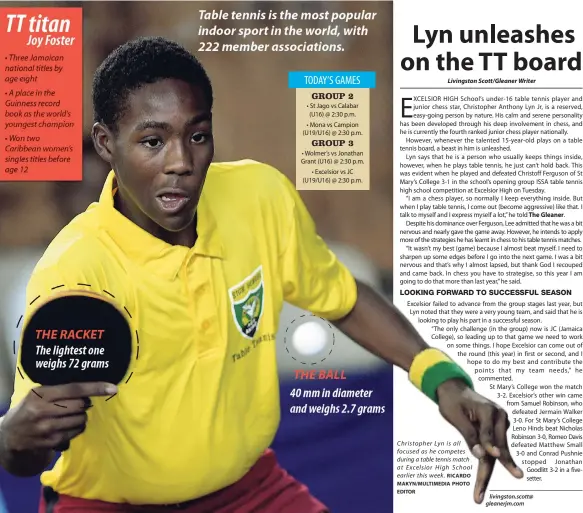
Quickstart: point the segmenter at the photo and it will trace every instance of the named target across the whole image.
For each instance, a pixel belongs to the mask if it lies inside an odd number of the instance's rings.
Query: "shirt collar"
[[[203,191],[197,207],[197,240],[193,248],[169,244],[147,232],[135,224],[118,211],[114,205],[114,197],[117,191],[117,185],[114,172],[110,171],[106,180],[97,205],[103,222],[101,228],[105,230],[121,250],[133,261],[147,267],[156,274],[163,274],[171,278],[176,277],[185,260],[189,259],[193,254],[220,259],[224,258],[224,247],[220,238],[216,221],[210,206]]]

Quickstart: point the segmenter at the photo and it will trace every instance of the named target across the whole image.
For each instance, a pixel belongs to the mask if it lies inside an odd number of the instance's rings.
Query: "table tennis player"
[[[83,283],[130,313],[133,328],[139,332],[139,357],[131,365],[132,380],[116,387],[106,383],[80,383],[43,387],[17,375],[10,409],[0,423],[0,463],[8,472],[23,476],[41,475],[43,494],[39,510],[43,513],[173,511],[179,509],[188,513],[326,513],[329,509],[280,466],[271,447],[280,418],[275,341],[283,300],[331,321],[353,341],[407,372],[413,384],[438,404],[441,415],[459,431],[479,463],[474,499],[481,502],[496,461],[516,477],[523,476],[509,453],[507,439],[508,417],[500,407],[473,391],[471,380],[446,354],[427,345],[402,315],[367,286],[355,280],[317,234],[315,226],[297,191],[282,173],[268,165],[250,160],[215,163],[212,124],[213,93],[210,80],[198,60],[180,45],[162,38],[137,38],[115,49],[96,70],[93,85],[94,125],[92,135],[97,153],[112,166],[98,201],[74,219],[52,241],[33,272],[27,290],[28,302],[53,290],[76,290]],[[62,443],[70,443],[52,470],[45,470]]]

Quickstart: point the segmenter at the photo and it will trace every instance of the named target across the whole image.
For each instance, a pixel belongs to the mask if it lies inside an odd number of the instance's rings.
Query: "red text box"
[[[82,111],[83,85],[82,78],[83,56],[82,33],[83,17],[81,8],[35,8],[11,7],[0,9],[0,100],[0,181],[80,181],[82,177]]]

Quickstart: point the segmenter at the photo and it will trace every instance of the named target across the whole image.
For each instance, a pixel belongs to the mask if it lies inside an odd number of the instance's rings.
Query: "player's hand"
[[[76,383],[56,386],[42,386],[31,390],[25,398],[5,415],[1,424],[2,434],[2,440],[6,449],[15,453],[32,451],[55,450],[64,450],[68,447],[71,440],[81,434],[85,429],[87,418],[86,410],[91,406],[89,398],[99,396],[109,396],[116,393],[116,386],[105,383]]]
[[[458,380],[449,380],[442,384],[438,390],[439,410],[443,417],[461,433],[474,456],[479,459],[478,469],[474,492],[474,499],[477,504],[482,503],[497,459],[515,478],[523,478],[523,472],[515,463],[509,451],[507,437],[509,422],[507,414],[502,408],[475,392],[462,382]]]

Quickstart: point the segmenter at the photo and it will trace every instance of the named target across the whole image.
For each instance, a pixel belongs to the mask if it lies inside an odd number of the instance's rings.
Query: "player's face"
[[[146,85],[131,93],[127,101],[127,109],[119,122],[113,145],[112,164],[116,172],[120,194],[126,208],[136,211],[133,217],[144,217],[138,224],[156,235],[160,228],[168,232],[179,232],[191,227],[208,168],[213,158],[214,150],[210,109],[201,89],[178,80],[167,79]]]

